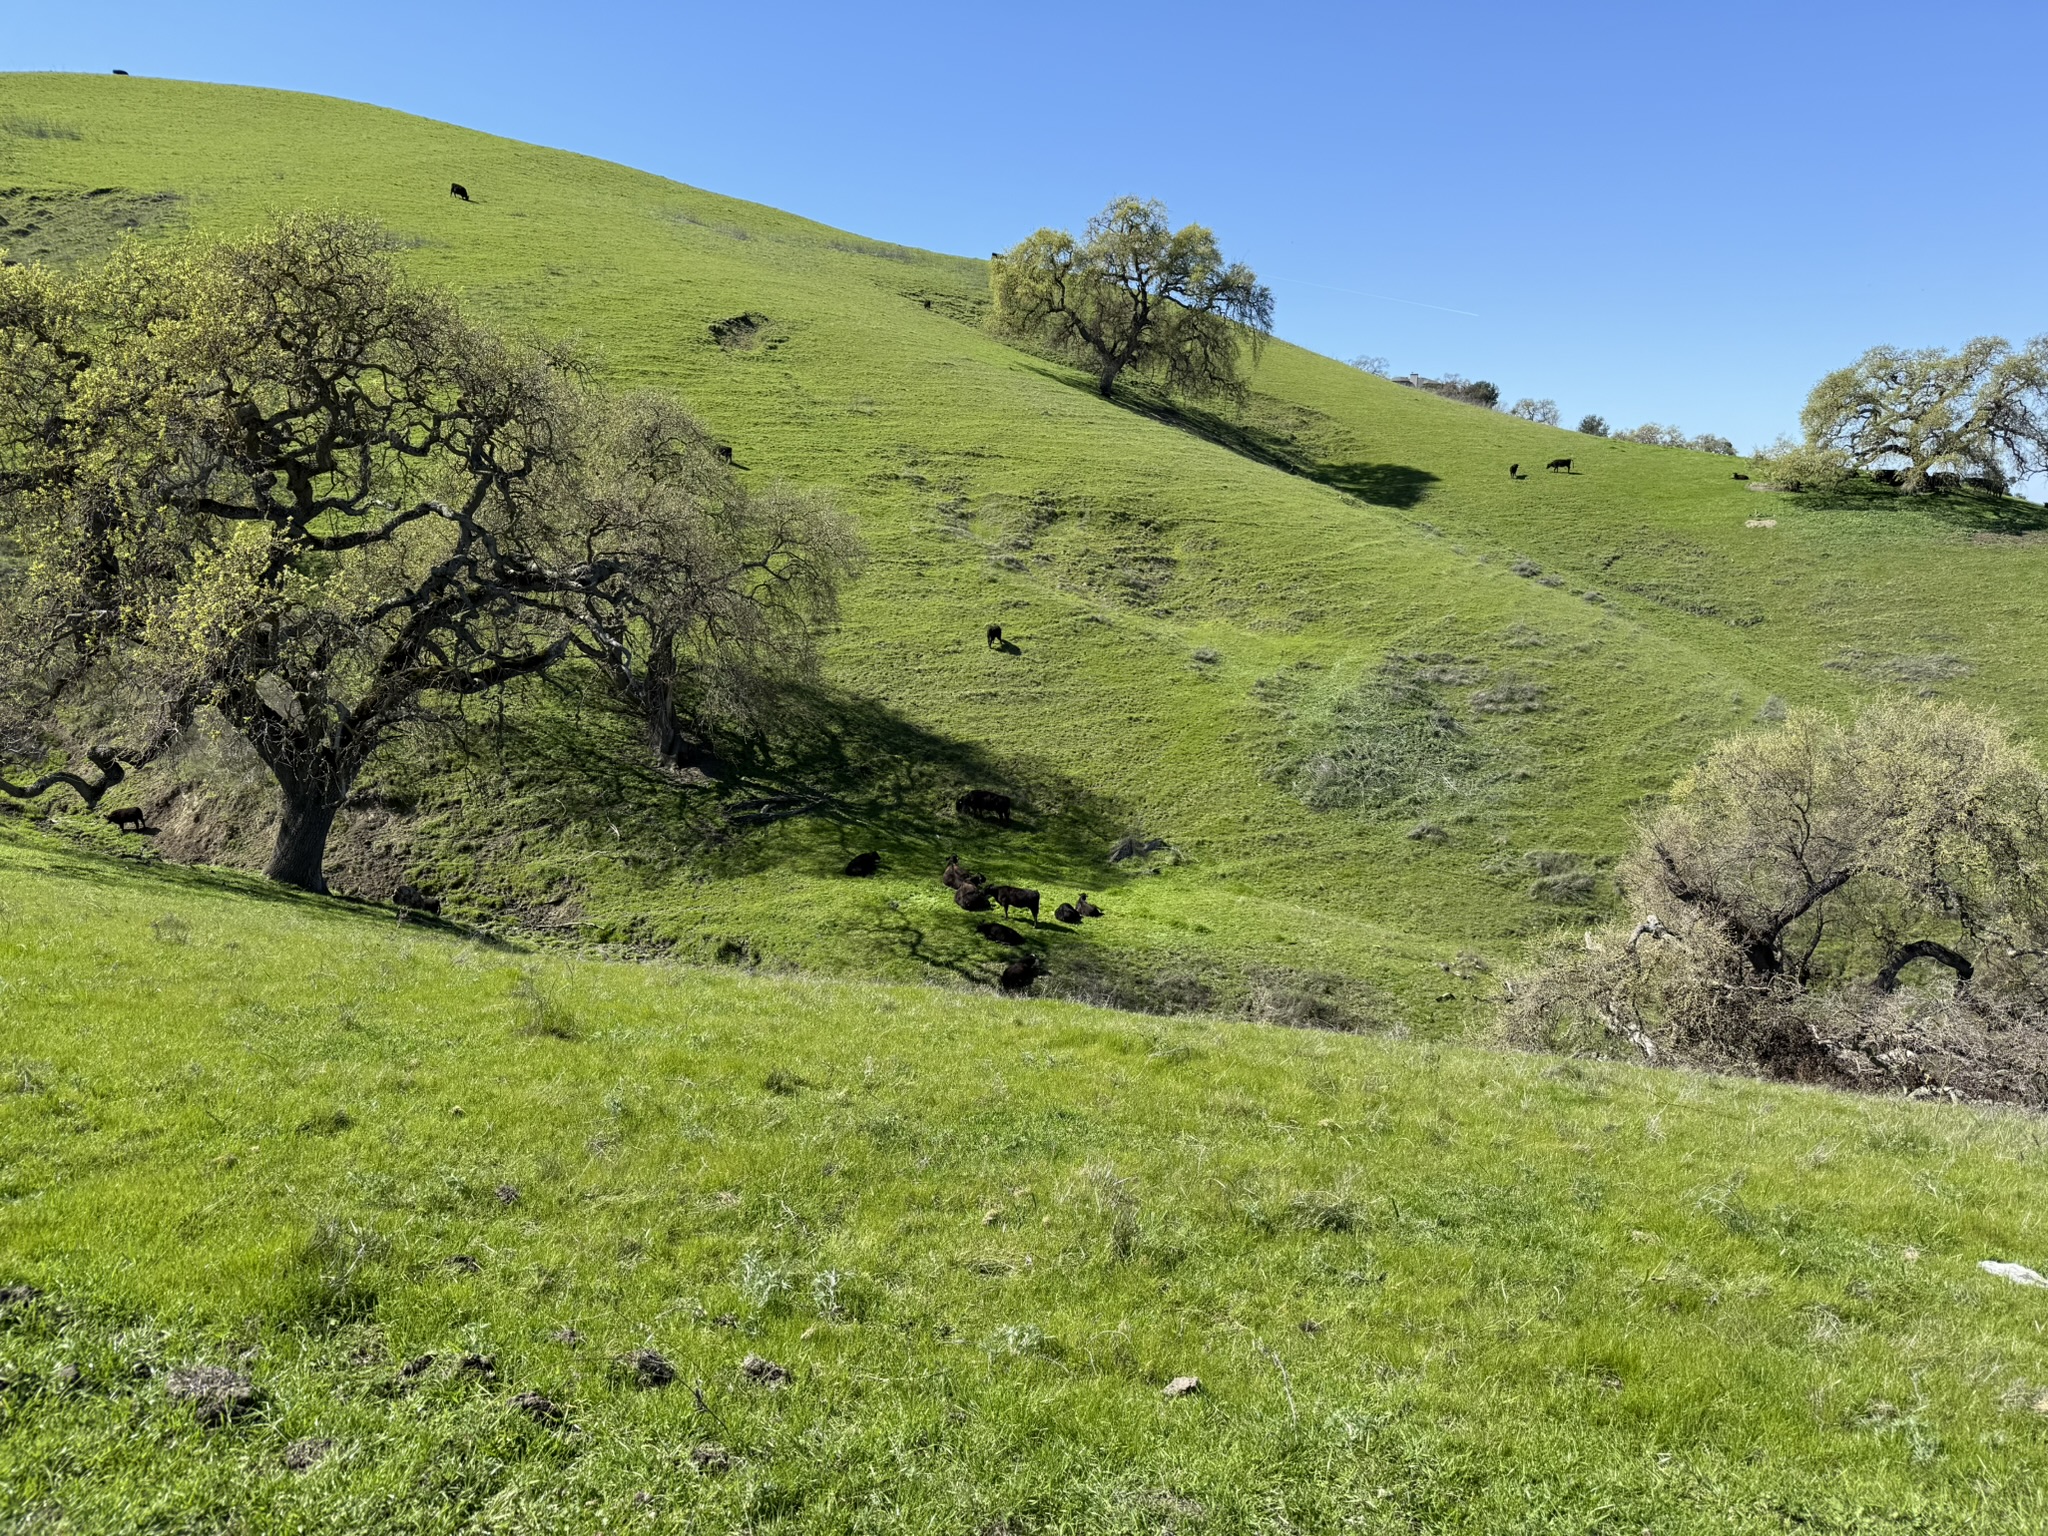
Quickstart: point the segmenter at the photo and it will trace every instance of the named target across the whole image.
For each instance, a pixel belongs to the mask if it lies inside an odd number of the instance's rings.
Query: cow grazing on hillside
[[[1037,978],[1048,973],[1042,960],[1037,955],[1027,955],[1006,966],[1001,974],[1000,985],[1003,991],[1013,993],[1027,991]]]
[[[991,623],[986,630],[986,641],[988,648],[995,648],[1001,645],[1004,639],[1002,625]]]
[[[1510,464],[1509,471],[1510,481],[1519,479],[1519,462]]]
[[[1074,905],[1077,912],[1084,918],[1099,918],[1104,916],[1104,911],[1091,902],[1087,893],[1080,893]]]
[[[146,828],[146,815],[142,809],[135,807],[123,807],[107,813],[104,819],[118,830],[141,832]]]
[[[1006,885],[997,885],[988,888],[986,895],[1002,908],[1006,917],[1013,908],[1028,911],[1035,923],[1039,918],[1040,896],[1039,891]]]
[[[451,195],[466,202],[471,201],[470,193],[462,183],[451,183],[450,190]]]
[[[1026,942],[1024,936],[1014,929],[1002,923],[991,920],[977,924],[977,932],[990,941],[1014,947],[1022,947]]]
[[[1572,458],[1559,458],[1549,461],[1545,466],[1547,470],[1552,471],[1562,470],[1568,473],[1575,473]]]
[[[956,813],[999,822],[1005,825],[1010,825],[1013,803],[1010,797],[999,792],[985,789],[974,789],[963,794],[955,800]]]
[[[844,873],[848,876],[858,878],[872,877],[879,869],[879,852],[867,851],[856,855],[844,866]]]
[[[1010,797],[998,793],[991,788],[973,788],[951,804],[953,809],[962,815],[974,815],[986,821],[999,821],[1008,827],[1010,823]]]

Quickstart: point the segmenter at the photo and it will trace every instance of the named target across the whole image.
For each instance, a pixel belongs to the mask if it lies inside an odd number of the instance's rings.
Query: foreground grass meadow
[[[899,1530],[952,1531],[1931,1531],[2038,1528],[2048,1516],[2048,1296],[1980,1273],[1980,1258],[2044,1259],[2038,1192],[2048,1137],[2038,1119],[1488,1051],[894,986],[538,956],[218,873],[136,865],[23,830],[0,837],[0,1287],[0,1362],[0,1517],[12,1531]],[[174,1390],[195,1364],[246,1377],[248,1405],[213,1425]],[[643,1388],[620,1359],[651,1348],[674,1367],[672,1384]],[[519,1394],[542,1394],[562,1419],[536,1421]]]

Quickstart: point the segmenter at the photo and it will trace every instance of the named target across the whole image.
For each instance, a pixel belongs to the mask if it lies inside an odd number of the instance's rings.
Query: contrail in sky
[[[1358,290],[1311,282],[1299,279],[1281,279],[1282,282],[1293,282],[1302,285],[1355,296],[1435,310],[1475,318],[1483,318],[1478,313],[1460,309]]]

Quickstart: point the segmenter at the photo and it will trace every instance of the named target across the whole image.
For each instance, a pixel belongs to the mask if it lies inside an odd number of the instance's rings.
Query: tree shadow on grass
[[[658,873],[687,865],[726,874],[786,867],[794,874],[836,874],[853,852],[880,851],[885,874],[929,865],[934,879],[949,853],[986,860],[995,878],[1098,869],[1128,821],[1124,807],[1043,763],[1004,757],[985,746],[933,730],[876,701],[816,684],[784,687],[764,714],[773,723],[753,736],[721,743],[731,773],[719,782],[685,783],[657,766],[634,725],[596,701],[594,689],[555,689],[504,727],[482,777],[502,769],[512,789],[491,803],[489,816],[530,826],[600,828],[632,848],[637,864]],[[1009,826],[962,817],[953,802],[970,789],[996,789],[1016,803]]]
[[[1963,488],[1909,496],[1895,487],[1860,478],[1794,493],[1797,504],[1818,510],[1921,517],[1968,531],[2016,536],[2048,530],[2048,506],[1975,489]]]
[[[1409,465],[1363,461],[1336,462],[1323,459],[1297,435],[1248,418],[1169,396],[1147,385],[1118,385],[1110,402],[1157,422],[1189,433],[1239,455],[1285,473],[1320,483],[1375,506],[1404,510],[1413,508],[1440,478],[1431,472]],[[1053,381],[1094,395],[1098,391],[1091,380],[1040,366],[1033,370]]]

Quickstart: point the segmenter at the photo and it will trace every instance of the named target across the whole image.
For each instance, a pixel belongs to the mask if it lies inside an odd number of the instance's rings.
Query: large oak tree
[[[507,341],[468,319],[450,298],[408,280],[377,231],[342,218],[293,218],[243,240],[125,248],[102,272],[74,280],[36,268],[0,269],[0,526],[15,572],[0,602],[1,656],[54,699],[64,688],[113,683],[137,715],[137,735],[157,742],[209,707],[247,741],[277,781],[282,812],[268,874],[307,889],[324,890],[323,854],[336,814],[371,754],[436,700],[478,694],[548,670],[571,656],[630,652],[633,634],[691,633],[698,547],[655,520],[606,518],[597,512],[622,474],[610,406],[564,350]]]
[[[1184,395],[1242,394],[1242,353],[1270,335],[1274,309],[1273,295],[1244,263],[1225,263],[1210,231],[1196,224],[1172,231],[1164,207],[1157,202],[1122,196],[1092,218],[1080,240],[1064,230],[1041,229],[992,263],[992,284],[997,328],[1042,346],[1095,373],[1099,393],[1107,398],[1124,371],[1147,375]]]

